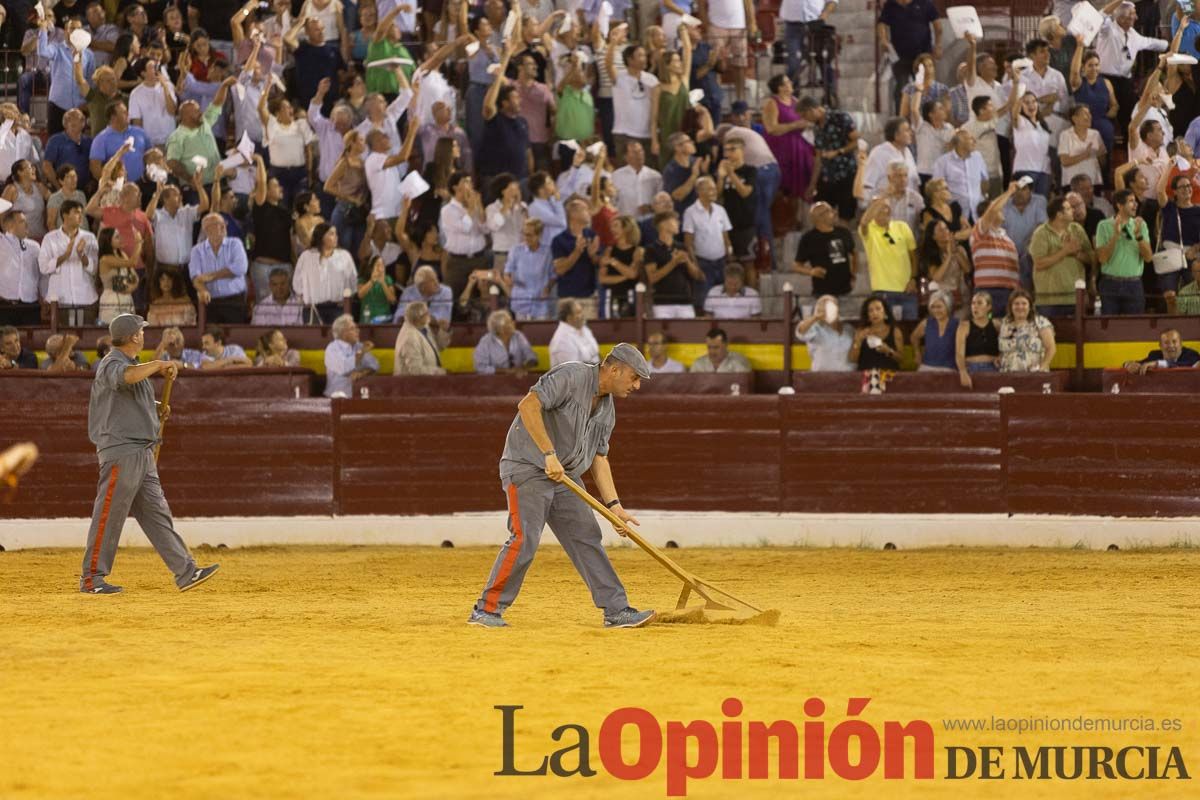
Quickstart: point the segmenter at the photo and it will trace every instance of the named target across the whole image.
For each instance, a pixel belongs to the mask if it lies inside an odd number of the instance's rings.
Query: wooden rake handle
[[[170,397],[175,378],[172,376],[168,376],[165,382],[161,403],[158,413],[159,419],[159,441],[155,446],[154,457],[157,464],[161,446],[161,442],[166,423],[164,417],[169,410]]]

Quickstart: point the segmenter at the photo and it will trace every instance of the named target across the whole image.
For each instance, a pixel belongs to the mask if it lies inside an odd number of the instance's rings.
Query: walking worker
[[[171,361],[138,362],[138,355],[143,348],[145,320],[135,314],[120,314],[108,325],[113,347],[97,365],[89,403],[89,438],[96,445],[100,467],[100,478],[82,566],[80,592],[91,594],[116,594],[123,588],[107,583],[125,520],[131,513],[172,573],[180,591],[187,591],[209,579],[220,565],[198,567],[173,525],[171,514],[161,487],[155,461],[155,446],[159,441],[160,426],[150,376],[165,375],[172,380],[178,373],[179,365]]]
[[[591,592],[594,604],[603,610],[605,628],[641,627],[656,618],[654,610],[640,611],[629,606],[626,593],[602,545],[600,528],[589,506],[561,482],[566,475],[578,483],[583,472],[590,470],[602,500],[622,522],[640,524],[620,504],[608,460],[609,438],[615,425],[614,397],[625,399],[651,376],[649,366],[637,347],[621,342],[599,365],[573,361],[558,365],[542,376],[518,405],[519,411],[509,430],[500,463],[500,479],[508,500],[510,536],[500,551],[483,592],[467,623],[490,628],[506,627],[502,614],[514,602],[536,551],[544,526],[548,523]]]

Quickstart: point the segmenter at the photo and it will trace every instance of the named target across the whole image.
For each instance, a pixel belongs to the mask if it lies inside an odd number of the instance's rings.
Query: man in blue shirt
[[[152,146],[147,134],[139,127],[129,124],[128,109],[124,100],[118,100],[109,105],[109,125],[92,140],[89,166],[92,177],[98,181],[105,163],[120,151],[129,139],[133,139],[132,147],[122,158],[126,171],[126,180],[130,182],[140,181],[144,172],[144,155]]]
[[[210,212],[201,223],[204,239],[193,247],[189,261],[189,273],[201,303],[207,305],[207,321],[220,324],[245,324],[247,320],[246,309],[246,288],[247,258],[244,245],[240,240],[227,236],[226,222],[220,214]]]
[[[1178,52],[1200,58],[1200,50],[1197,46],[1197,38],[1200,34],[1200,6],[1194,5],[1186,20],[1186,27],[1180,41]],[[1170,25],[1172,36],[1176,35],[1181,21],[1177,15],[1172,15]]]
[[[88,185],[89,159],[93,138],[83,133],[86,120],[85,115],[78,109],[70,109],[63,116],[63,124],[64,130],[51,136],[47,143],[42,164],[43,172],[49,185],[58,188],[57,169],[66,164],[72,165],[79,177],[81,187]]]
[[[720,54],[712,48],[711,44],[703,40],[698,28],[684,24],[680,29],[680,36],[689,35],[693,43],[692,63],[690,88],[703,90],[704,94],[701,103],[709,112],[715,128],[721,121],[723,93],[719,78]]]
[[[321,112],[327,115],[332,111],[334,99],[340,96],[338,71],[345,66],[337,45],[326,40],[326,34],[320,21],[314,17],[301,18],[284,37],[284,43],[295,51],[295,80],[293,88],[299,108],[307,108],[315,95],[322,80],[329,79],[331,85]],[[308,41],[298,42],[297,35],[302,23]]]
[[[921,54],[932,53],[935,62],[941,58],[941,31],[938,12],[932,0],[886,0],[879,16],[877,28],[877,39],[884,48],[890,44],[899,58],[892,66],[894,76],[893,97],[895,108],[899,110],[901,94],[913,73],[914,60]]]
[[[568,202],[566,208],[568,225],[566,230],[556,236],[550,245],[554,271],[557,276],[558,299],[575,298],[584,306],[585,318],[595,319],[596,305],[595,295],[597,284],[600,243],[594,231],[588,227],[589,217],[587,201],[577,197]]]
[[[671,195],[675,205],[676,212],[680,214],[696,201],[695,184],[699,177],[707,172],[709,158],[699,159],[695,158],[696,146],[687,133],[677,132],[668,137],[673,153],[671,160],[667,162],[662,171],[663,189]]]
[[[53,18],[48,16],[42,22],[38,37],[38,55],[50,62],[50,79],[48,117],[47,128],[52,135],[63,131],[63,115],[67,110],[84,105],[85,99],[76,84],[74,76],[74,62],[77,52],[69,42],[70,33],[82,27],[81,19],[75,18],[69,19],[65,25],[65,40],[51,44],[49,37],[55,26]],[[91,75],[95,68],[94,56],[90,49],[84,49],[81,54],[83,75]]]

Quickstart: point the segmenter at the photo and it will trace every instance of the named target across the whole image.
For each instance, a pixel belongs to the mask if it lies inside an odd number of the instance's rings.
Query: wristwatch
[[[610,509],[615,506],[620,504],[619,498],[611,501],[605,504],[605,507]]]
[[[550,450],[542,452],[544,456],[547,457],[552,456],[556,456],[556,450],[552,449]]]

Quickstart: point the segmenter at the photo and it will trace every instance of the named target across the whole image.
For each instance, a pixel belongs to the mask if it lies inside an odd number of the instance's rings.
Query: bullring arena
[[[1165,436],[1146,420],[1192,416],[1189,394],[1142,394],[1128,375],[1123,393],[1025,391],[904,393],[901,374],[885,396],[811,390],[816,373],[795,372],[793,396],[772,392],[788,375],[767,367],[730,395],[729,379],[655,380],[620,405],[611,456],[617,484],[646,536],[688,570],[761,607],[780,610],[778,625],[652,625],[637,631],[605,631],[580,579],[548,532],[505,631],[485,631],[462,624],[506,530],[494,465],[516,403],[530,379],[475,377],[471,393],[444,390],[460,378],[371,378],[369,399],[295,398],[320,378],[301,370],[238,384],[236,375],[181,374],[159,463],[179,530],[201,563],[221,562],[221,573],[195,593],[174,594],[161,563],[129,520],[114,574],[127,591],[109,599],[74,591],[96,467],[84,425],[88,377],[6,377],[11,418],[31,421],[42,456],[5,504],[0,536],[5,616],[3,726],[9,732],[0,796],[63,797],[96,787],[130,797],[299,797],[667,796],[668,770],[667,722],[811,721],[804,702],[821,699],[827,741],[853,698],[871,698],[858,717],[882,732],[886,721],[928,721],[934,734],[933,779],[916,779],[914,744],[907,746],[904,780],[886,780],[881,765],[860,782],[841,778],[826,758],[824,778],[788,778],[773,746],[766,779],[752,779],[745,745],[740,778],[705,773],[697,739],[683,745],[694,767],[684,791],[692,797],[767,797],[800,790],[817,797],[1182,797],[1181,781],[1071,779],[1013,782],[1015,747],[1159,747],[1157,770],[1176,747],[1189,768],[1198,741],[1192,715],[1196,600],[1194,461],[1187,437]],[[612,711],[645,709],[663,726],[662,756],[642,778],[620,779],[600,761],[600,731]],[[681,588],[677,579],[604,525],[606,545],[634,603],[668,612]],[[549,734],[564,724],[586,728],[594,777],[504,776],[504,713],[512,714],[512,767],[532,772],[560,746]],[[947,779],[947,747],[1002,747],[1006,780]],[[955,720],[995,718],[1049,726],[1089,717],[1122,730],[961,731]],[[635,764],[641,736],[626,726],[624,761]],[[1179,722],[1181,729],[1132,729],[1146,720]],[[727,697],[742,701],[738,718],[721,711]],[[697,349],[677,346],[671,355],[690,361]],[[1069,389],[1076,371],[1053,373]],[[759,359],[770,343],[744,348]]]

